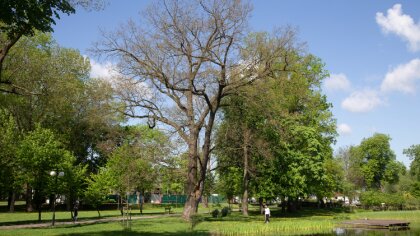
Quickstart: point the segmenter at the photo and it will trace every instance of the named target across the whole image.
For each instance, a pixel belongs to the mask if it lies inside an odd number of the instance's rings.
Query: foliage
[[[186,183],[185,174],[187,170],[187,165],[186,158],[182,156],[186,154],[182,154],[180,155],[175,155],[165,160],[164,165],[159,165],[159,173],[160,185],[165,192],[172,194],[180,194],[185,192],[185,185]]]
[[[115,190],[121,194],[123,194],[137,190],[149,190],[153,188],[153,184],[157,184],[157,171],[161,163],[164,163],[169,156],[169,151],[170,143],[168,137],[164,135],[161,131],[154,129],[150,129],[145,126],[137,126],[133,127],[126,127],[130,130],[127,134],[125,142],[119,147],[113,151],[106,166],[111,175],[115,181]]]
[[[335,121],[330,110],[330,105],[320,90],[320,83],[327,75],[322,62],[316,56],[301,54],[298,48],[291,46],[284,50],[288,52],[287,65],[282,61],[276,61],[272,66],[275,72],[269,76],[262,82],[255,83],[253,87],[242,89],[238,95],[225,100],[224,119],[218,131],[217,152],[220,178],[223,183],[237,181],[229,186],[238,186],[240,190],[244,192],[245,180],[250,181],[250,190],[253,197],[269,199],[279,196],[294,198],[302,197],[312,194],[327,196],[339,188],[338,178],[342,175],[335,169],[337,165],[332,160],[332,151],[330,145],[334,140],[335,134]],[[268,46],[264,42],[270,42],[271,38],[264,33],[252,35],[248,38],[251,46]],[[275,68],[283,68],[294,72],[284,72]],[[237,173],[237,178],[232,177],[233,173]],[[229,168],[239,168],[234,172]],[[239,178],[242,171],[243,179]],[[243,183],[237,183],[238,178]]]
[[[354,158],[354,165],[359,169],[364,181],[366,187],[374,189],[379,189],[381,186],[381,181],[395,182],[398,177],[392,174],[392,171],[399,168],[399,164],[392,164],[395,160],[395,154],[391,149],[389,143],[391,139],[390,137],[384,134],[380,134],[376,133],[370,138],[363,139],[360,145],[352,148],[351,151],[352,158]],[[385,170],[393,168],[389,173]],[[388,175],[384,175],[387,173]]]
[[[50,171],[54,171],[59,172],[64,170],[66,166],[71,165],[75,159],[70,152],[64,148],[62,144],[51,130],[42,128],[38,124],[34,131],[28,133],[23,139],[18,149],[17,156],[21,170],[22,171],[19,177],[22,184],[25,183],[32,187],[35,192],[34,199],[40,215],[41,213],[41,206],[48,194],[57,194],[57,188],[56,184],[58,180],[58,176],[52,177],[50,175]]]
[[[221,217],[225,217],[229,214],[230,214],[231,211],[229,207],[223,207],[221,211]]]
[[[0,195],[9,194],[9,192],[13,192],[20,188],[19,183],[17,179],[20,172],[18,162],[16,157],[16,153],[20,145],[21,137],[14,118],[8,110],[0,108],[0,167],[1,165],[0,172]]]
[[[6,33],[11,39],[19,35],[24,35],[33,36],[35,29],[44,32],[50,32],[53,31],[51,24],[55,24],[55,19],[60,19],[59,12],[62,12],[68,14],[74,13],[75,11],[71,4],[66,0],[43,1],[33,0],[3,0],[0,6],[0,20],[3,24],[0,28],[1,32]]]
[[[242,173],[240,168],[236,166],[228,166],[227,168],[222,170],[222,168],[218,169],[218,173],[220,173],[220,176],[217,182],[217,186],[216,187],[217,192],[222,194],[226,196],[229,201],[232,201],[233,197],[241,194],[241,189],[242,189],[241,185]]]
[[[4,94],[0,95],[0,106],[5,107],[11,111],[17,121],[20,132],[26,132],[34,129],[34,124],[38,123],[43,127],[53,130],[61,139],[68,149],[73,151],[77,159],[77,163],[90,164],[90,171],[94,171],[97,166],[103,164],[97,159],[101,159],[101,144],[113,137],[117,126],[117,122],[121,120],[118,116],[110,112],[112,104],[112,91],[110,85],[102,81],[89,79],[90,63],[78,51],[61,47],[54,42],[49,34],[37,34],[31,38],[23,37],[10,52],[9,58],[5,61],[3,76],[25,91],[25,96],[8,95]]]
[[[99,206],[106,200],[107,196],[110,192],[111,189],[115,186],[115,182],[113,178],[105,168],[99,170],[98,174],[91,174],[90,178],[86,180],[88,181],[88,186],[84,192],[83,199],[87,204],[91,204],[93,207],[97,208],[98,216],[100,216]]]
[[[395,208],[398,209],[402,208],[406,201],[405,197],[400,193],[389,194],[378,191],[366,191],[361,193],[360,198],[361,203],[366,207],[388,207],[390,206]]]
[[[214,209],[211,213],[212,217],[217,218],[219,216],[220,212],[218,209]]]
[[[420,199],[420,181],[418,181],[414,182],[411,186],[410,191],[414,197],[415,196],[418,199]]]
[[[411,161],[410,168],[410,175],[415,179],[418,181],[420,181],[420,145],[412,145],[410,148],[404,149],[403,153],[409,157],[412,162]]]
[[[204,192],[207,170],[212,150],[215,123],[223,100],[238,93],[241,88],[247,87],[276,73],[286,74],[286,68],[280,66],[275,68],[271,66],[278,62],[293,61],[295,54],[289,53],[295,45],[295,32],[289,28],[281,32],[279,31],[267,38],[262,34],[248,38],[243,38],[251,8],[247,2],[235,1],[204,1],[199,4],[192,5],[187,1],[173,1],[150,8],[141,25],[130,23],[123,29],[109,33],[105,33],[103,41],[97,44],[96,51],[100,54],[114,57],[118,62],[118,70],[125,76],[118,76],[119,85],[117,89],[118,97],[125,105],[120,109],[127,117],[145,119],[151,128],[160,123],[171,128],[184,142],[188,154],[186,190],[188,198],[185,207],[184,216],[187,220],[195,210]],[[311,67],[307,65],[297,68],[302,74],[309,70],[319,72],[317,67]],[[317,76],[309,75],[308,79],[315,83],[319,83]],[[310,56],[303,60],[310,61]]]

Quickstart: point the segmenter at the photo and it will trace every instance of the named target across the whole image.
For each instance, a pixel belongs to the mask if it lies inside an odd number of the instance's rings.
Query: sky
[[[323,84],[322,88],[332,106],[332,111],[337,122],[339,135],[333,149],[359,144],[365,138],[369,138],[375,133],[384,133],[391,137],[391,147],[394,151],[398,160],[409,166],[410,162],[409,158],[403,154],[403,150],[415,144],[420,144],[420,99],[419,95],[420,87],[420,1],[364,0],[341,1],[325,0],[275,0],[251,1],[254,8],[249,23],[251,31],[271,31],[279,27],[292,26],[298,30],[299,41],[306,43],[308,52],[321,58],[330,74]],[[91,56],[88,49],[101,38],[101,31],[114,31],[130,19],[138,23],[142,21],[142,13],[148,5],[154,2],[149,0],[108,0],[108,4],[103,11],[86,11],[79,8],[76,14],[61,17],[54,28],[53,36],[61,46],[75,48],[91,59],[92,68],[91,75],[96,76],[106,75],[108,62]]]

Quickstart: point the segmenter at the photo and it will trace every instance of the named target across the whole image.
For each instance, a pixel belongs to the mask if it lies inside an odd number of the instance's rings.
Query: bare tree
[[[118,31],[104,34],[104,39],[96,45],[94,52],[117,59],[119,74],[119,98],[125,104],[121,111],[129,117],[146,119],[151,127],[160,122],[174,129],[185,142],[188,148],[187,199],[183,214],[184,219],[189,219],[197,210],[198,204],[203,193],[206,170],[212,150],[212,133],[217,113],[224,97],[234,94],[241,87],[252,84],[256,80],[266,77],[273,61],[284,56],[285,50],[293,38],[293,31],[287,31],[285,36],[271,40],[258,34],[253,37],[246,38],[247,22],[251,9],[250,4],[238,0],[178,1],[160,1],[145,12],[145,20],[139,27],[132,20]]]

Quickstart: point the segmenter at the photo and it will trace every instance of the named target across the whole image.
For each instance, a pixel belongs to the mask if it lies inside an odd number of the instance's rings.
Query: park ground
[[[420,230],[420,211],[367,211],[359,209],[349,212],[342,209],[320,209],[302,210],[296,213],[281,213],[277,207],[271,206],[273,216],[269,224],[264,224],[264,220],[256,207],[251,208],[251,213],[249,217],[243,217],[238,210],[238,206],[233,204],[233,211],[228,216],[215,218],[210,213],[216,209],[220,209],[224,206],[214,205],[209,208],[200,208],[199,216],[191,222],[185,222],[181,217],[182,208],[172,208],[172,214],[166,214],[164,207],[147,207],[141,216],[138,210],[132,210],[132,221],[123,221],[119,211],[115,210],[101,211],[101,219],[96,211],[80,211],[78,223],[70,222],[70,212],[56,212],[57,226],[51,227],[52,212],[43,212],[41,225],[37,220],[37,213],[28,213],[24,212],[8,213],[4,212],[0,213],[0,235],[11,235],[15,236],[24,235],[66,235],[70,236],[81,235],[107,236],[116,235],[243,235],[301,235],[328,234],[343,221],[351,219],[384,219],[403,220],[411,222],[412,229],[416,231]]]

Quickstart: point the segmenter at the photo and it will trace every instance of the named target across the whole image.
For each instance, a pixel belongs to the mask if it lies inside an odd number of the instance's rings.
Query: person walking
[[[270,221],[270,217],[271,215],[270,210],[266,204],[265,206],[265,210],[264,208],[265,216],[265,223],[269,223]]]

